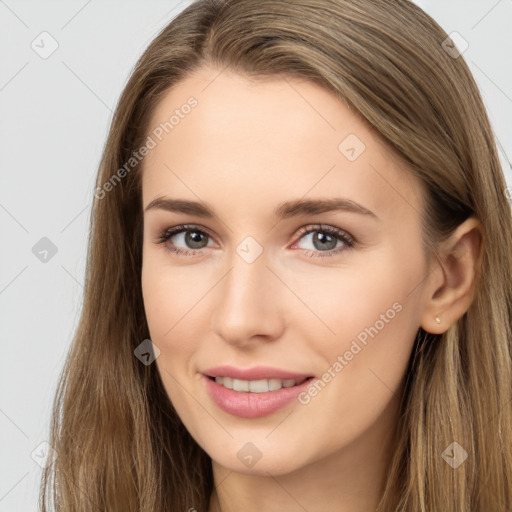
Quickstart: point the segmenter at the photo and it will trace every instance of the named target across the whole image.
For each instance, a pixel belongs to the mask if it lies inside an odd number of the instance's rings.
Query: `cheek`
[[[389,250],[372,256],[372,262],[366,262],[361,271],[354,268],[347,269],[337,280],[331,279],[324,282],[324,294],[315,293],[316,301],[314,307],[321,312],[322,318],[334,333],[319,342],[316,349],[324,363],[324,369],[317,386],[310,396],[304,396],[304,404],[314,399],[318,404],[333,401],[342,403],[346,411],[351,409],[354,419],[364,412],[360,405],[363,401],[368,404],[364,414],[377,410],[383,406],[399,388],[409,359],[415,336],[419,326],[418,316],[420,297],[418,284],[422,282],[422,255]],[[323,399],[315,399],[318,394]]]
[[[155,362],[163,384],[169,398],[181,417],[187,417],[187,404],[189,398],[183,388],[190,376],[190,362],[197,349],[197,341],[200,337],[195,329],[199,329],[197,322],[188,322],[188,314],[193,315],[194,304],[198,307],[198,291],[186,293],[191,284],[184,279],[179,269],[172,269],[164,265],[155,258],[148,257],[144,263],[142,271],[142,289],[145,311],[151,340],[161,352]]]
[[[208,294],[213,284],[208,277],[193,265],[187,266],[172,266],[167,263],[165,255],[157,253],[147,256],[142,269],[142,289],[145,312],[151,339],[161,351],[156,362],[169,394],[175,387],[173,379],[166,375],[166,370],[181,382],[194,376],[197,370],[193,365],[193,360],[207,336],[210,329],[209,319],[211,311],[207,310],[209,302]]]
[[[172,282],[167,272],[149,257],[144,262],[142,270],[142,289],[145,312],[151,340],[160,349],[160,354],[156,361],[163,383],[170,398],[174,393],[173,379],[169,377],[176,374],[174,365],[179,361],[183,361],[183,357],[180,353],[180,345],[173,342],[176,328],[179,327],[180,310],[179,292],[180,288],[176,282]],[[190,343],[181,343],[182,348],[190,347]]]
[[[171,339],[177,327],[187,322],[187,316],[193,310],[207,290],[207,283],[198,278],[198,273],[194,271],[192,266],[184,267],[171,266],[166,262],[165,248],[160,251],[153,251],[145,256],[142,268],[142,289],[144,305],[149,328],[153,341]]]
[[[166,278],[162,278],[162,274],[155,272],[149,265],[143,267],[142,278],[142,289],[145,312],[151,337],[153,341],[158,343],[164,336],[165,332],[172,326],[172,319],[173,304],[176,303],[173,291],[164,286]]]
[[[294,284],[294,290],[302,303],[295,301],[295,311],[290,312],[294,317],[292,324],[300,325],[302,329],[308,329],[311,340],[318,339],[327,352],[331,350],[338,351],[350,345],[351,340],[358,338],[364,343],[365,338],[371,337],[368,331],[375,333],[375,327],[379,332],[379,337],[383,337],[385,331],[400,330],[409,322],[415,322],[417,295],[411,292],[422,279],[421,266],[421,259],[413,254],[403,254],[388,249],[374,252],[363,257],[357,255],[358,261],[339,268],[329,268],[313,269],[307,273],[300,273],[290,270],[285,280]],[[402,339],[407,337],[404,331]]]

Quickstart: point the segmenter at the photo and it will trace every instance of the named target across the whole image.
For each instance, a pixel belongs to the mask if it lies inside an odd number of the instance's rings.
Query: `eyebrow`
[[[302,199],[289,201],[279,204],[273,212],[273,218],[279,220],[304,215],[313,215],[327,212],[338,211],[342,211],[360,214],[379,220],[376,214],[360,204],[351,200],[342,198],[329,198],[331,199],[309,200]],[[205,203],[180,199],[174,199],[163,197],[157,197],[149,203],[145,210],[159,209],[171,212],[175,212],[193,215],[205,218],[215,218],[215,212],[208,206]]]

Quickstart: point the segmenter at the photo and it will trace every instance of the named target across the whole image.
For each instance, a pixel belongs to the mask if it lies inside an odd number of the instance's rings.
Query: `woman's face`
[[[144,229],[142,283],[145,308],[151,339],[161,352],[155,361],[166,390],[184,425],[217,464],[238,472],[284,474],[337,454],[354,453],[364,444],[376,455],[392,431],[405,371],[422,314],[428,270],[421,242],[420,214],[423,203],[420,185],[399,166],[382,142],[343,102],[319,86],[295,78],[253,81],[230,72],[204,68],[168,91],[152,117],[143,174]]]

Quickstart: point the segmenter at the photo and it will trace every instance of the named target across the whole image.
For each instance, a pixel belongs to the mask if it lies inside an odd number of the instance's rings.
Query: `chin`
[[[305,466],[310,462],[305,458],[297,456],[298,451],[302,450],[302,447],[295,447],[289,446],[285,452],[282,448],[278,450],[268,447],[264,447],[260,450],[248,442],[239,448],[240,443],[235,443],[237,444],[235,456],[226,456],[226,449],[221,453],[214,453],[215,450],[207,452],[214,463],[228,470],[238,473],[255,476],[267,476],[270,474],[274,476],[286,475],[300,469]],[[249,459],[252,455],[253,460]]]

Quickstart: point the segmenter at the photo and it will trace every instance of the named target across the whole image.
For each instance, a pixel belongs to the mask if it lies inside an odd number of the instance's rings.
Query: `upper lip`
[[[219,366],[203,371],[204,375],[211,377],[229,377],[242,380],[247,380],[278,379],[283,380],[290,379],[297,380],[313,376],[310,374],[305,374],[272,367],[259,366],[248,368],[239,368],[227,365],[223,366]]]

